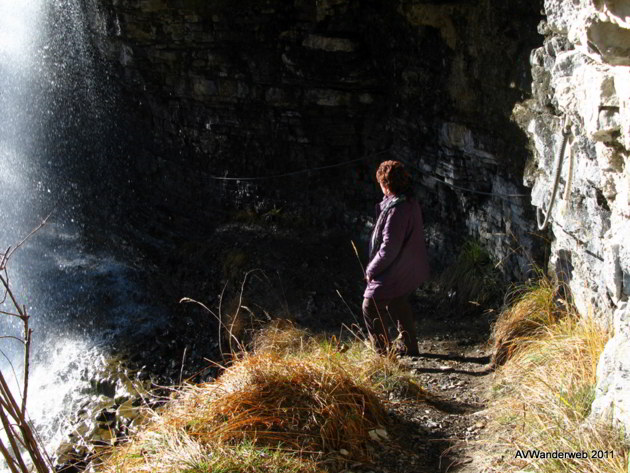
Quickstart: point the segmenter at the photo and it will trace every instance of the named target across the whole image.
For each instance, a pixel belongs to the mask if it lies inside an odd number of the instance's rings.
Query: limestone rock
[[[630,246],[627,242],[630,234],[630,176],[628,165],[630,144],[630,2],[619,0],[545,0],[547,22],[541,30],[546,37],[544,46],[535,50],[530,57],[536,102],[523,104],[528,111],[519,111],[519,115],[528,119],[520,124],[527,132],[535,154],[524,181],[532,187],[532,204],[547,209],[559,142],[560,123],[566,115],[572,122],[572,135],[559,180],[559,196],[551,214],[551,267],[567,281],[579,311],[583,314],[595,313],[601,322],[615,325],[615,336],[608,343],[599,363],[596,399],[593,405],[593,418],[609,418],[626,432],[630,432],[630,318],[628,314],[628,298],[630,294]]]
[[[547,18],[547,22],[548,26],[554,33],[567,34],[573,22],[574,24],[581,9],[587,4],[587,0],[570,1],[560,0],[545,0],[544,7]]]
[[[596,53],[600,55],[603,61],[611,65],[624,66],[630,65],[630,28],[626,25],[620,25],[610,21],[611,19],[601,15],[590,18],[586,26],[586,36],[589,43]]]
[[[630,399],[628,395],[630,391],[630,332],[628,328],[630,324],[630,309],[626,303],[615,314],[615,324],[617,328],[615,335],[607,344],[599,362],[597,373],[596,399],[592,406],[591,419],[598,421],[602,421],[625,430],[626,437],[630,439],[630,434],[626,427],[630,424]]]

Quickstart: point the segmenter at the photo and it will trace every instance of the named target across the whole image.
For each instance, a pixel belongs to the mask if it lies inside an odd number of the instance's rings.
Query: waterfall
[[[52,210],[51,222],[38,232],[14,255],[9,265],[12,286],[19,300],[27,306],[34,331],[28,410],[30,417],[50,450],[62,441],[68,427],[67,419],[89,380],[81,375],[92,362],[103,357],[121,332],[153,330],[160,324],[159,309],[148,307],[142,299],[138,271],[112,248],[95,248],[84,240],[89,225],[79,207],[100,204],[89,200],[95,195],[86,178],[93,174],[100,180],[99,170],[109,165],[112,151],[102,144],[108,142],[107,127],[100,124],[107,116],[107,105],[114,99],[102,85],[103,81],[91,51],[87,29],[86,3],[79,0],[0,0],[0,247],[2,252],[28,234]],[[13,379],[12,368],[19,374],[22,347],[15,340],[0,340],[0,367],[5,377]],[[21,336],[21,322],[0,314],[0,336]],[[8,309],[6,302],[0,309]]]

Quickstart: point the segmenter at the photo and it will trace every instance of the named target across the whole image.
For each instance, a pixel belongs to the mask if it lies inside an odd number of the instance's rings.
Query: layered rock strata
[[[318,225],[360,228],[379,196],[372,176],[377,162],[388,157],[403,159],[413,168],[425,210],[430,244],[436,261],[446,262],[464,237],[476,238],[488,247],[510,277],[522,277],[541,245],[530,238],[535,229],[527,191],[520,184],[526,156],[524,133],[509,119],[513,104],[529,96],[531,81],[526,61],[530,50],[541,42],[534,28],[540,19],[540,3],[528,1],[429,1],[279,0],[227,2],[223,0],[97,0],[102,18],[93,22],[101,52],[117,65],[129,96],[155,136],[133,159],[137,196],[151,194],[154,211],[135,219],[149,229],[162,216],[164,228],[190,230],[234,206],[266,212],[274,205],[286,209],[294,206],[303,218]],[[221,180],[215,178],[258,177],[296,172],[286,177],[263,180]]]

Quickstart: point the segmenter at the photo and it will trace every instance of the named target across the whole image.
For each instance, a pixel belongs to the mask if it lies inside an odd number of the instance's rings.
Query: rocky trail
[[[426,391],[419,400],[401,393],[391,392],[387,404],[391,422],[388,433],[389,441],[382,441],[382,451],[376,453],[376,464],[364,469],[346,470],[379,473],[441,473],[446,472],[479,473],[474,467],[470,447],[479,437],[487,422],[483,414],[487,388],[492,372],[490,365],[491,353],[488,345],[489,325],[488,317],[438,319],[432,315],[418,319],[419,357],[402,357],[400,361],[412,374],[415,382]]]

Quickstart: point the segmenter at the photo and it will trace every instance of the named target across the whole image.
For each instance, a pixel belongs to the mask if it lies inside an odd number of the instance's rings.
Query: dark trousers
[[[377,350],[383,352],[390,346],[389,327],[401,325],[402,337],[408,355],[415,356],[419,354],[416,336],[415,324],[411,306],[409,302],[409,295],[405,295],[397,298],[385,300],[364,299],[362,309],[365,324],[369,334],[374,340]]]

